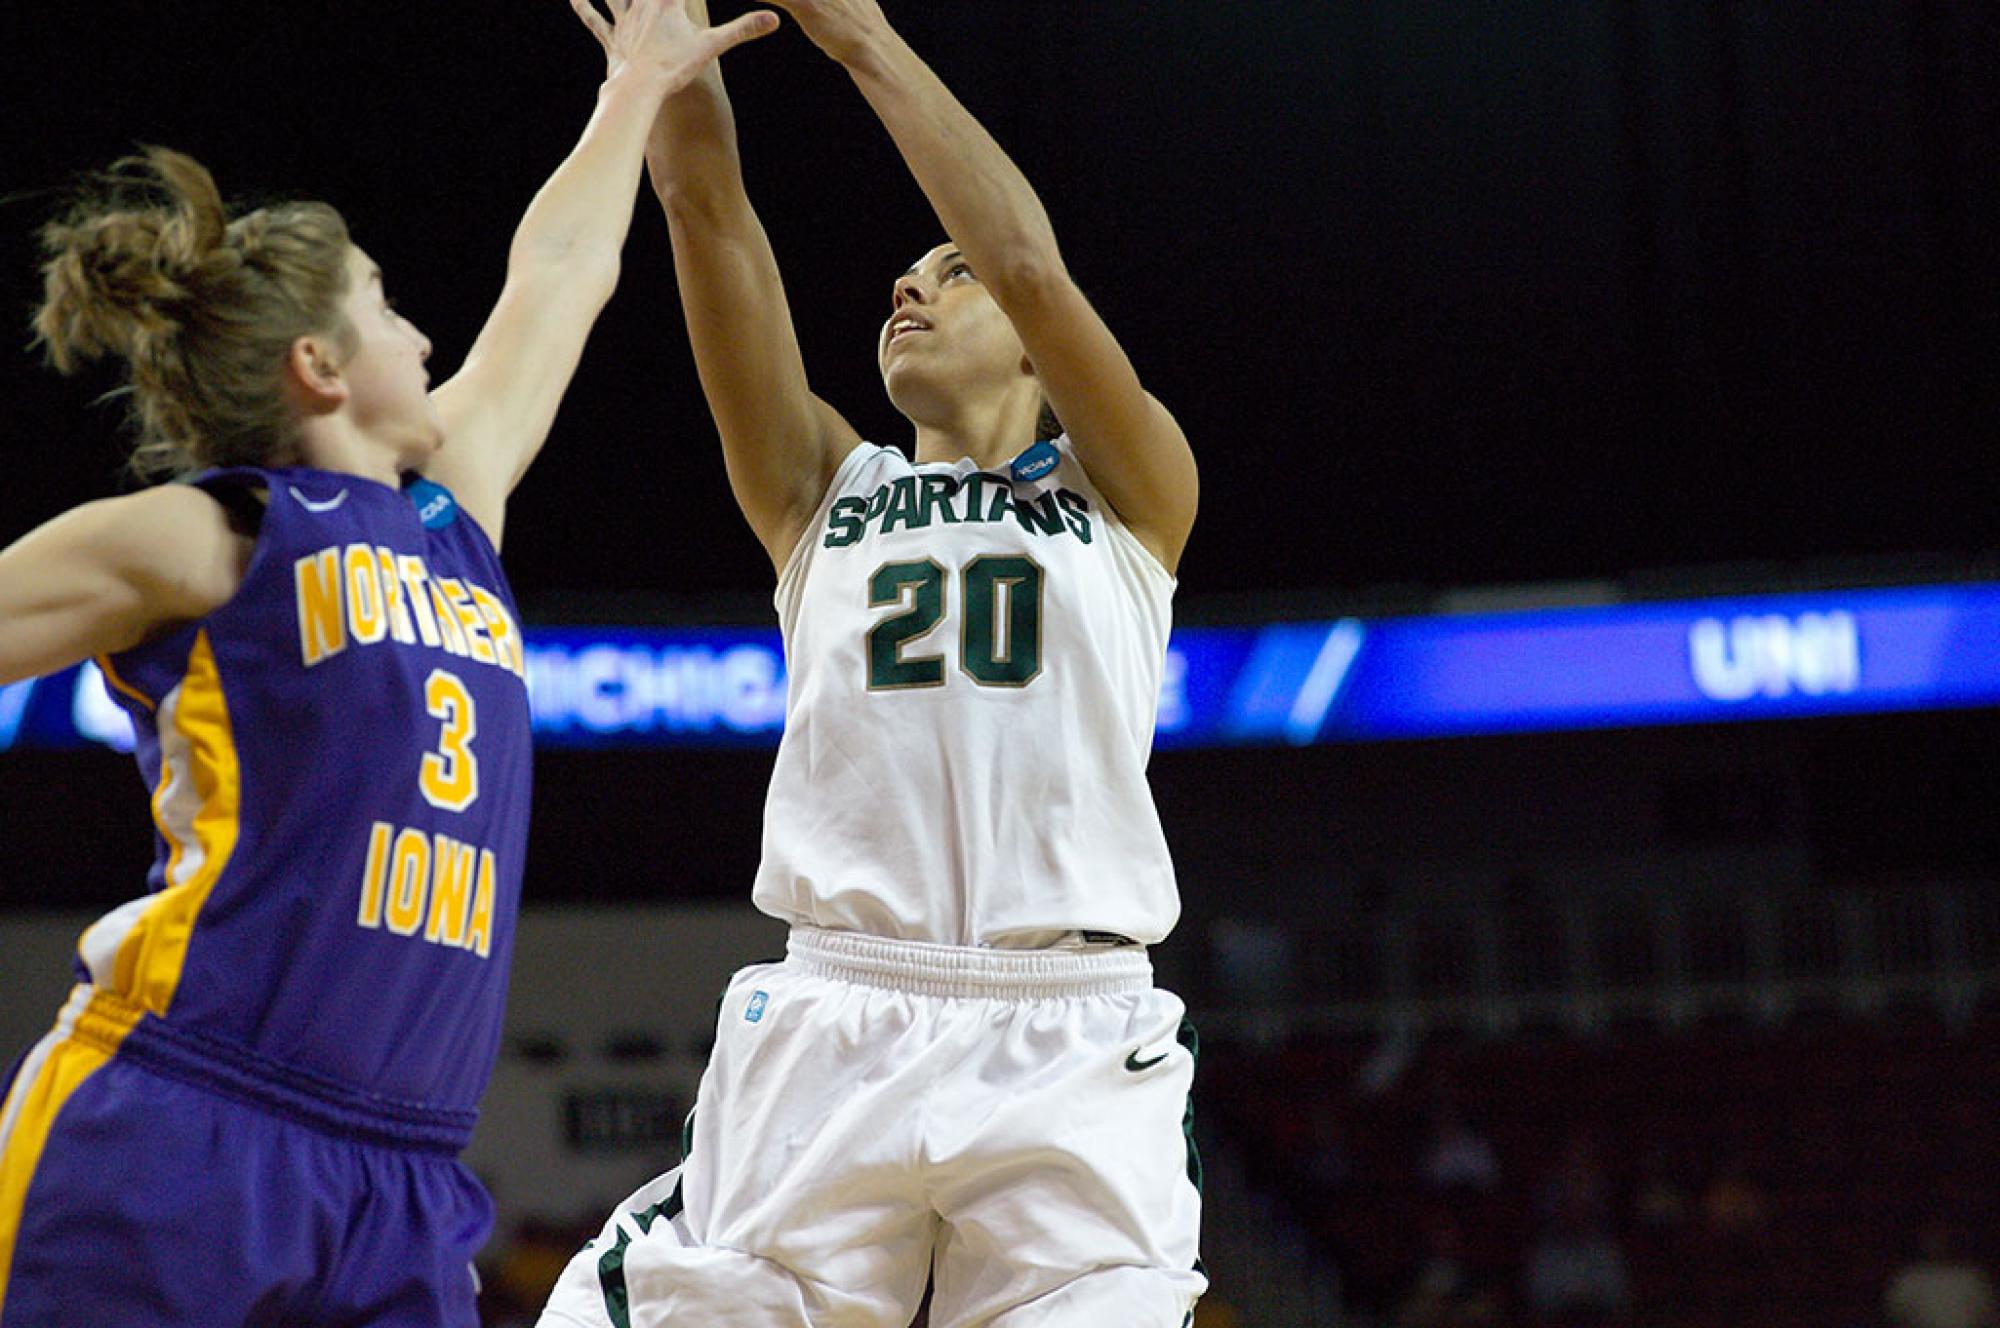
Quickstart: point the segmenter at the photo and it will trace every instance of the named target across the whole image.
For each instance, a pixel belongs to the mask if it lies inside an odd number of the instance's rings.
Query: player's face
[[[1010,386],[1027,372],[1023,346],[1012,325],[954,244],[938,245],[894,281],[891,310],[878,338],[878,361],[892,401],[907,415],[916,415],[922,397],[937,393],[955,397],[989,385]]]
[[[349,291],[342,302],[342,312],[353,331],[356,347],[340,366],[350,388],[349,406],[364,432],[380,437],[397,452],[401,468],[410,468],[434,452],[442,442],[442,430],[429,394],[429,377],[425,364],[432,350],[428,338],[396,310],[386,293],[380,268],[358,247],[351,247],[348,256]]]

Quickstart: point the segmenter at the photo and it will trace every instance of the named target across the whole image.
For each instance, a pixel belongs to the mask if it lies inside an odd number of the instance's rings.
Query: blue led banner
[[[1371,625],[1338,700],[1313,735],[1320,740],[1363,740],[1729,721],[2000,705],[2000,586],[1952,586],[1747,598],[1393,621]]]
[[[1174,635],[1160,698],[1157,743],[1161,749],[1459,736],[2000,705],[2000,585],[1953,585],[1467,615],[1183,629]],[[549,628],[528,630],[529,673],[538,742],[545,747],[679,746],[769,747],[782,729],[786,678],[777,631],[729,628]],[[129,728],[92,665],[0,689],[0,747],[129,745]]]

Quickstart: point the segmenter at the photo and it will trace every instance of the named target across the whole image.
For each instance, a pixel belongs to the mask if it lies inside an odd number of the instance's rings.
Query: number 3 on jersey
[[[463,811],[478,797],[478,767],[470,745],[478,730],[472,697],[461,678],[442,668],[432,670],[425,682],[424,693],[427,713],[443,722],[437,750],[423,754],[418,782],[424,799],[437,808],[457,812]]]
[[[1019,688],[1032,682],[1041,672],[1040,629],[1042,601],[1042,567],[1023,556],[986,555],[974,559],[961,570],[964,597],[959,666],[979,686]],[[904,610],[879,621],[868,633],[868,690],[896,690],[942,686],[946,678],[943,655],[905,657],[904,648],[936,627],[944,616],[949,573],[929,559],[883,565],[869,578],[870,606],[905,605]]]

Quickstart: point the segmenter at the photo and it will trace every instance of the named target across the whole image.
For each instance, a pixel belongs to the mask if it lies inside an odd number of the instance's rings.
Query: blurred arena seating
[[[1992,887],[1962,884],[1733,891],[1697,886],[1618,899],[1518,888],[1457,906],[1403,898],[1314,922],[1295,938],[1292,1000],[1224,1009],[1209,1020],[1202,1069],[1207,1131],[1270,1211],[1339,1282],[1344,1322],[1408,1326],[1626,1324],[1681,1328],[1856,1328],[1883,1323],[1883,1289],[1935,1226],[1959,1233],[1973,1263],[2000,1266],[2000,901]],[[1568,1271],[1580,1239],[1615,1290],[1591,1306],[1549,1304],[1541,1278]]]

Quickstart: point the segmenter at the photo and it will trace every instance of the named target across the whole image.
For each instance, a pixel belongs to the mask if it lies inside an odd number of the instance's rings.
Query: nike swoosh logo
[[[316,501],[308,498],[295,486],[288,486],[290,493],[306,510],[316,513],[322,513],[334,510],[346,501],[349,491],[343,488],[333,499]]]
[[[1168,1053],[1163,1053],[1150,1059],[1142,1061],[1138,1059],[1139,1051],[1135,1050],[1127,1056],[1124,1067],[1127,1071],[1138,1073],[1162,1062],[1167,1059]]]

